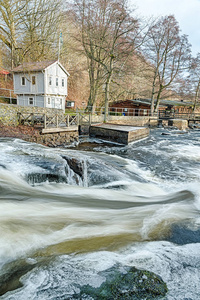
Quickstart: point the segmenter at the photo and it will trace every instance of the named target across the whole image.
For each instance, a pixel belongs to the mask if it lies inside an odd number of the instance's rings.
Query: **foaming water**
[[[62,149],[53,149],[13,139],[0,139],[0,265],[9,269],[10,263],[34,265],[33,269],[21,279],[24,286],[19,290],[7,292],[1,299],[73,299],[73,295],[77,293],[81,285],[91,284],[98,287],[105,279],[100,273],[117,264],[133,266],[150,270],[160,275],[168,284],[169,292],[165,299],[173,299],[173,293],[177,294],[175,299],[197,299],[200,292],[198,256],[199,243],[198,234],[200,226],[199,210],[200,206],[199,179],[200,133],[187,133],[187,138],[172,132],[164,137],[160,129],[152,132],[149,138],[123,147],[110,147],[99,144],[93,147],[93,151]],[[188,278],[192,278],[192,282],[185,289]],[[194,237],[188,239],[188,234]],[[177,239],[178,234],[181,238]]]

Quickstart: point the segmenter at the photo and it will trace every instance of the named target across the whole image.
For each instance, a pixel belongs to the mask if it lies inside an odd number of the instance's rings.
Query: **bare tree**
[[[190,82],[191,89],[193,93],[194,97],[194,101],[193,110],[194,112],[196,110],[197,104],[199,100],[200,86],[200,54],[199,52],[195,58],[192,58],[191,63],[190,73],[188,79]]]
[[[90,86],[91,90],[90,94],[89,103],[94,104],[96,100],[97,90],[100,86],[104,89],[105,122],[107,117],[111,83],[114,74],[120,76],[125,67],[130,55],[132,55],[141,42],[142,38],[138,19],[132,17],[131,12],[128,7],[126,0],[121,1],[111,0],[91,1],[93,0],[75,0],[76,8],[76,17],[81,29],[81,39],[85,55],[87,56],[90,79]]]
[[[43,56],[45,56],[45,50],[48,51],[55,42],[55,34],[59,25],[59,17],[60,11],[59,9],[60,1],[58,0],[0,0],[0,40],[7,46],[10,51],[11,59],[11,68],[12,68],[25,60],[33,60],[38,59]]]
[[[162,92],[172,84],[177,76],[182,72],[187,70],[189,68],[190,54],[190,46],[186,35],[180,35],[180,29],[178,24],[174,16],[170,15],[171,16],[162,17],[151,27],[148,33],[148,38],[145,47],[144,52],[147,58],[152,66],[153,78],[152,82],[151,105],[151,112],[152,114],[158,110]],[[156,96],[156,105],[154,102]]]

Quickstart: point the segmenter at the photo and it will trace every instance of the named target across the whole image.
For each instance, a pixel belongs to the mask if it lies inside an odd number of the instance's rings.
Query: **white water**
[[[148,139],[124,148],[98,146],[95,152],[88,152],[64,149],[52,149],[18,140],[1,139],[0,146],[0,265],[22,258],[36,261],[49,256],[55,257],[48,266],[41,266],[34,269],[22,278],[24,285],[21,289],[8,292],[0,298],[9,299],[73,299],[73,293],[79,289],[78,285],[90,284],[97,287],[106,279],[98,273],[118,263],[125,265],[134,266],[152,271],[161,276],[168,286],[169,291],[165,299],[198,299],[200,294],[199,280],[200,274],[199,256],[200,244],[196,241],[181,245],[175,244],[166,240],[170,233],[170,229],[173,224],[184,224],[193,231],[198,229],[200,224],[199,211],[200,207],[199,176],[200,145],[198,133],[187,135],[187,139],[182,136],[161,137],[158,130],[157,136],[153,135]],[[67,162],[61,157],[66,155],[81,159],[85,163],[84,174],[84,180],[80,181],[78,187],[73,177],[73,171],[66,176]],[[66,178],[66,182],[45,182],[32,185],[27,182],[27,175],[32,173],[47,174],[57,174]]]

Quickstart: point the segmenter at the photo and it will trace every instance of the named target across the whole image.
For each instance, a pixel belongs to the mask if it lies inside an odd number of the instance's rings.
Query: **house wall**
[[[136,104],[132,102],[134,101],[130,101],[128,100],[126,101],[118,102],[110,104],[110,107],[123,108],[132,108],[137,109],[135,108],[146,109],[150,109],[150,105],[140,104]]]
[[[120,113],[126,116],[141,116],[150,115],[150,105],[142,104],[136,104],[132,101],[126,100],[128,101],[117,102],[119,103],[113,103],[111,104],[109,109],[112,114],[113,111],[113,114],[117,113],[121,114]]]
[[[67,96],[67,75],[63,70],[58,64],[57,62],[45,69],[45,94],[48,95],[60,95]],[[58,86],[56,86],[56,77],[58,80]],[[62,85],[62,78],[64,81],[64,88]],[[51,78],[51,86],[50,83],[50,76]]]
[[[45,98],[45,107],[50,108],[62,109],[64,112],[65,108],[65,96],[46,95]]]
[[[14,73],[14,93],[17,94],[44,94],[44,74],[41,72],[34,72],[32,73]],[[32,86],[32,76],[35,76],[36,80],[36,82],[35,86]],[[25,85],[22,85],[22,77],[25,77]]]
[[[55,63],[46,68],[44,71],[40,72],[14,73],[14,91],[17,96],[17,104],[23,106],[34,106],[52,108],[60,109],[65,110],[65,99],[67,95],[67,79],[68,77],[66,73],[56,61]],[[33,96],[33,104],[29,104],[29,98]],[[35,85],[32,84],[32,77],[35,76]],[[26,78],[25,79],[25,85],[22,85],[22,77]],[[51,85],[49,80],[51,76]],[[56,81],[58,84],[57,86]]]
[[[34,107],[34,106],[41,107],[45,107],[44,104],[44,97],[40,95],[28,95],[24,94],[22,95],[17,95],[17,105],[21,106],[25,106]],[[33,98],[33,105],[30,105],[29,102],[29,98]]]

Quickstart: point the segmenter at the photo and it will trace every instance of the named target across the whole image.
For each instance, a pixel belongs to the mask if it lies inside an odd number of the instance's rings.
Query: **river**
[[[0,138],[0,277],[10,272],[14,275],[9,280],[10,284],[1,295],[0,299],[37,300],[75,299],[73,295],[78,294],[82,286],[89,285],[97,288],[105,279],[105,272],[114,266],[130,266],[151,271],[161,276],[168,287],[167,295],[158,299],[196,300],[200,298],[200,131],[194,130],[185,133],[174,130],[155,129],[150,131],[150,137],[125,146],[108,144],[93,140],[83,140],[80,144],[70,148],[51,148],[17,139]],[[75,174],[67,162],[66,158],[72,158],[80,163],[81,174]],[[16,288],[16,280],[19,276],[21,284]],[[93,299],[89,296],[81,299]]]

